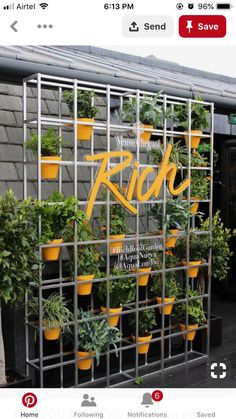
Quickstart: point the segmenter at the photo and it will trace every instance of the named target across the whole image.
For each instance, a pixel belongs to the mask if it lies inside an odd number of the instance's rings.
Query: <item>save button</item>
[[[209,16],[205,15],[182,15],[179,20],[179,36],[186,38],[221,38],[225,37],[226,33],[226,20],[225,16],[221,15],[213,15]]]

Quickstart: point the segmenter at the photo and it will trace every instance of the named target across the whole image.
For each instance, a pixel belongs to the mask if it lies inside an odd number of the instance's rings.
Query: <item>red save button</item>
[[[185,15],[180,17],[179,22],[179,36],[186,38],[221,38],[225,37],[226,33],[226,20],[225,16],[221,15],[213,15],[209,16],[205,15]]]

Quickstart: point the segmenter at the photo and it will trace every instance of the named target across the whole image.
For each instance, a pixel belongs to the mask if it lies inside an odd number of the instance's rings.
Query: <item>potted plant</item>
[[[140,308],[146,307],[144,310],[139,311],[138,316],[138,333],[139,331],[138,337],[135,336],[136,332],[136,315],[134,314],[131,315],[129,321],[132,333],[132,339],[138,343],[138,354],[147,354],[149,349],[151,338],[152,340],[152,335],[151,331],[156,325],[155,314],[155,310],[147,306],[141,305]]]
[[[24,301],[25,293],[29,289],[32,278],[37,284],[38,278],[38,274],[40,262],[38,249],[39,243],[37,227],[37,216],[35,209],[34,201],[30,199],[21,202],[17,199],[12,191],[8,190],[4,196],[0,196],[0,385],[6,385],[5,360],[5,355],[3,338],[2,333],[1,304],[3,303],[7,305]]]
[[[91,135],[93,131],[93,125],[95,121],[95,118],[98,112],[98,108],[93,105],[94,97],[95,99],[95,94],[93,90],[77,90],[77,120],[82,124],[77,124],[77,140],[82,140],[87,141],[91,139]],[[65,90],[63,93],[63,97],[69,109],[72,119],[74,116],[74,94],[73,90]],[[83,122],[89,124],[84,126]]]
[[[129,271],[113,268],[110,273],[109,290],[109,299],[110,303],[109,316],[112,315],[108,320],[109,326],[117,326],[121,313],[123,309],[123,305],[127,304],[135,300],[136,290],[136,282],[135,278],[131,277],[125,277]],[[107,307],[106,309],[107,301],[107,285],[106,281],[103,281],[98,284],[97,290],[97,294],[101,303],[101,310],[103,314],[107,314]],[[121,278],[112,279],[113,276]]]
[[[58,175],[59,169],[59,164],[53,164],[49,161],[60,161],[62,157],[60,155],[61,139],[53,128],[52,128],[41,134],[41,173],[43,179],[56,179]],[[38,137],[37,133],[33,133],[26,143],[26,148],[31,151],[32,151],[33,155],[37,158],[38,154]]]
[[[188,151],[186,147],[181,145],[181,141],[175,142],[170,140],[169,143],[172,147],[169,160],[170,163],[174,163],[181,171],[182,176],[183,174],[183,167],[189,166],[188,165]],[[163,160],[165,153],[164,145],[159,145],[161,146],[157,148],[153,148],[150,153],[153,158],[154,164],[155,164],[159,165]],[[168,172],[165,179],[169,180],[169,173]]]
[[[64,296],[57,293],[53,293],[47,298],[42,298],[42,304],[43,320],[42,320],[44,328],[44,336],[46,340],[54,341],[59,339],[61,332],[69,321],[71,321],[73,316],[69,309],[67,307],[66,301]],[[29,314],[34,317],[39,318],[39,302],[38,298],[34,297],[29,301]]]
[[[63,242],[63,234],[68,224],[76,221],[79,223],[84,220],[84,213],[79,209],[75,209],[78,203],[75,197],[71,196],[72,197],[67,198],[62,194],[55,192],[45,201],[39,202],[37,206],[37,212],[41,217],[41,228],[42,232],[41,239],[43,243],[47,244],[51,244],[55,245],[47,248],[43,248],[42,252],[44,261],[54,261],[58,260],[60,252],[60,246],[56,246]]]
[[[108,345],[112,345],[117,350],[117,343],[120,341],[121,335],[120,331],[116,328],[110,327],[105,319],[99,319],[99,316],[94,320],[91,319],[95,316],[93,312],[86,312],[81,309],[78,312],[78,319],[77,334],[78,348],[76,348],[78,352],[78,368],[81,370],[90,370],[94,356],[97,361],[97,366],[99,364],[101,353],[107,351]],[[74,334],[71,328],[67,333],[69,339],[74,343]]]
[[[178,294],[179,288],[176,279],[176,275],[174,271],[165,271],[164,292],[164,314],[169,316],[172,312],[173,304]],[[162,295],[163,291],[163,277],[162,272],[154,274],[151,290],[154,294],[156,298],[158,305],[163,303]],[[166,252],[165,259],[165,268],[168,269],[173,268],[179,265],[179,260],[170,252]],[[162,260],[159,259],[155,270],[162,269]],[[159,312],[162,313],[162,307],[159,307]]]
[[[190,219],[191,215],[187,203],[181,201],[181,197],[177,199],[166,199],[166,215],[163,221],[163,204],[156,204],[151,207],[150,213],[157,222],[157,227],[161,235],[163,232],[162,227],[164,227],[165,232],[174,236],[167,239],[165,243],[166,248],[172,248],[176,246],[177,237],[179,230],[185,229]]]
[[[189,248],[190,250],[188,267],[189,275],[190,278],[195,278],[198,276],[199,268],[202,262],[205,261],[204,252],[202,241],[203,240],[203,236],[199,234],[191,234],[189,240]],[[177,253],[182,259],[182,264],[183,266],[187,266],[186,258],[187,250],[187,239],[188,238],[184,237],[179,241],[177,248]]]
[[[110,254],[119,254],[122,252],[123,244],[123,240],[125,237],[126,229],[127,229],[125,221],[127,216],[127,212],[121,204],[116,203],[111,205],[110,206],[110,232],[109,239],[117,241],[112,241],[109,246]],[[101,206],[100,219],[101,228],[103,236],[105,235],[107,228],[106,229],[107,219],[107,207],[105,204]],[[105,201],[106,195],[105,189],[102,194],[102,200]],[[115,203],[115,199],[113,195],[110,195],[110,200]]]
[[[193,290],[189,290],[189,295],[188,308],[185,302],[176,305],[175,312],[180,322],[180,328],[183,333],[182,335],[184,340],[192,341],[194,340],[199,323],[205,321],[205,318],[202,306],[202,302],[201,295],[198,291]],[[188,326],[186,329],[186,323],[188,317]],[[194,299],[190,299],[198,297],[200,298]]]
[[[193,170],[191,174],[191,182],[190,187],[191,195],[190,200],[194,202],[195,201],[205,200],[208,199],[209,193],[209,181],[206,177],[205,171]],[[196,202],[191,206],[190,210],[191,214],[195,215],[198,211],[199,206],[199,202]],[[183,198],[186,199],[186,197]]]
[[[207,129],[209,125],[209,111],[203,103],[197,103],[193,102],[191,108],[191,148],[196,149],[198,148],[201,138],[202,134],[202,130]],[[188,146],[189,136],[188,130],[189,126],[189,111],[188,102],[184,103],[186,104],[180,105],[175,105],[175,119],[178,125],[186,129],[184,138],[187,146]],[[195,99],[200,102],[203,102],[203,98],[199,96]]]
[[[163,124],[164,120],[167,116],[167,112],[165,117],[165,113],[163,107],[159,102],[161,92],[160,92],[153,96],[144,96],[140,98],[139,113],[139,118],[142,125],[141,130],[143,127],[144,131],[140,136],[142,140],[147,142],[150,141],[152,130],[158,126]],[[137,101],[136,97],[132,97],[124,103],[123,110],[123,119],[133,124],[137,122]]]

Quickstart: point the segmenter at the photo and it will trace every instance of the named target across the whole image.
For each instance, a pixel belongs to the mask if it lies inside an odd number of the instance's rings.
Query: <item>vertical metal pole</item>
[[[106,269],[107,283],[106,281],[107,291],[107,297],[106,306],[107,320],[109,323],[110,309],[110,238],[109,240],[110,232],[110,193],[107,189],[107,203],[106,207],[107,223],[106,236],[107,234],[106,252],[107,254]],[[110,118],[110,105],[111,107],[110,98],[110,85],[107,85],[106,95],[107,111],[107,129],[106,133],[107,137],[107,152],[110,152],[110,135],[111,131],[110,124],[111,123]],[[106,359],[106,382],[108,388],[110,385],[110,355],[109,348],[107,348]],[[108,161],[108,171],[110,168],[110,161]]]
[[[62,141],[62,128],[61,124],[62,114],[62,88],[58,86],[58,116],[60,121],[60,125],[58,127],[58,134]],[[61,333],[60,335],[60,364],[61,362],[60,369],[60,385],[62,389],[63,387],[63,382],[64,378],[63,369],[63,339]],[[62,248],[59,257],[59,273],[60,285],[59,290],[60,296],[63,296],[62,284],[63,280],[62,263],[62,252]],[[59,173],[58,184],[59,192],[62,193],[62,165],[59,165]],[[62,155],[62,142],[60,144],[59,151],[59,155]]]
[[[74,335],[75,349],[75,364],[74,368],[75,378],[75,387],[78,387],[78,328],[78,307],[77,284],[77,274],[78,276],[77,267],[77,260],[78,252],[77,245],[78,247],[77,225],[77,221],[74,224],[74,248],[73,246],[74,254],[74,318],[75,322],[74,325],[74,329],[75,337]],[[77,80],[74,80],[73,84],[74,106],[74,125],[73,123],[74,131],[73,130],[74,138],[74,195],[77,200],[78,198],[77,178],[78,176],[77,157],[78,153],[77,146],[77,117],[78,111],[77,107],[78,85]],[[77,203],[75,208],[77,211]]]
[[[137,378],[139,374],[139,356],[138,352],[139,346],[138,347],[139,325],[139,294],[138,275],[136,275],[136,300],[135,305],[136,313],[136,334],[135,332],[136,340],[135,342],[136,344],[135,350],[136,348],[135,365],[135,377]],[[140,100],[141,102],[140,95],[140,91],[136,89],[136,113],[137,135],[138,139],[137,144],[137,161],[141,160],[140,159]],[[137,266],[139,266],[139,216],[140,212],[139,203],[136,197],[136,205],[137,209],[136,220],[136,225],[135,240],[136,246]],[[139,166],[138,169],[139,171]]]

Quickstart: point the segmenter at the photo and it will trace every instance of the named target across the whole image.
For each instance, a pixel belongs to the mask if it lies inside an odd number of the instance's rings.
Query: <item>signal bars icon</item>
[[[3,9],[5,10],[9,10],[14,9],[14,3],[12,3],[12,4],[4,6]]]

